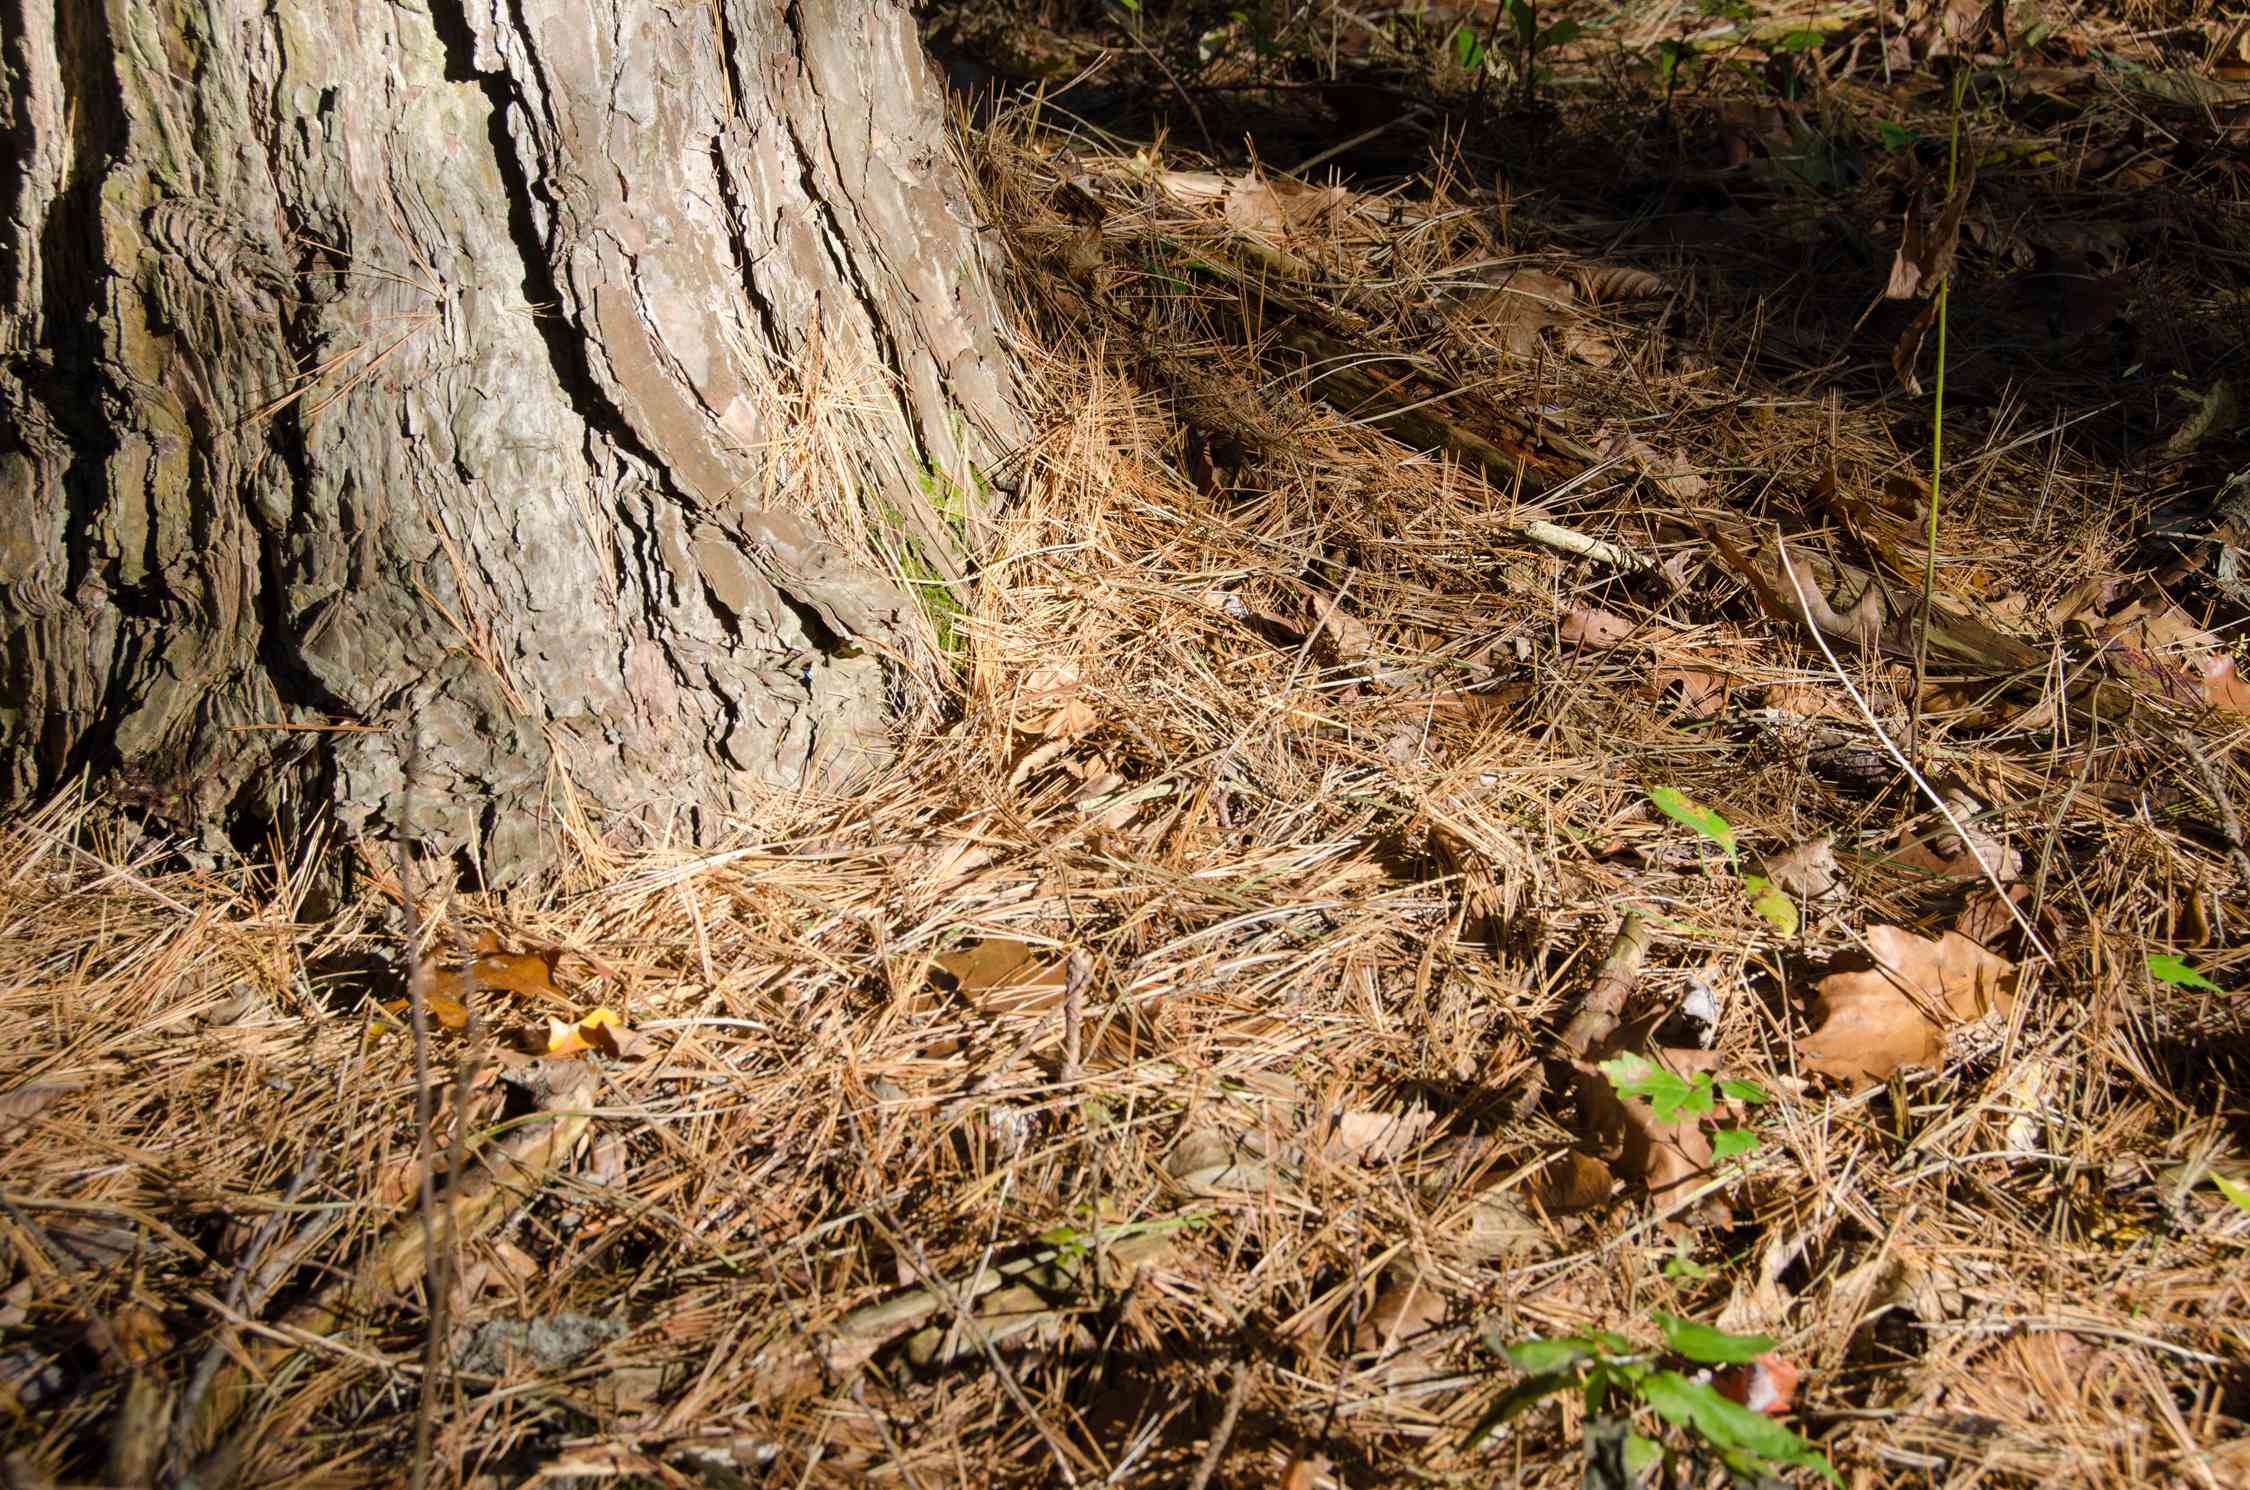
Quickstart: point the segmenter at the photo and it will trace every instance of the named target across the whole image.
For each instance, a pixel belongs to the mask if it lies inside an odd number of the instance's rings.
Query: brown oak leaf
[[[2016,966],[1953,930],[1932,941],[1894,926],[1874,926],[1866,934],[1876,965],[1869,969],[1832,972],[1818,983],[1818,1025],[1796,1046],[1808,1070],[1863,1086],[1885,1079],[1902,1066],[1935,1064],[1944,1054],[1948,1029],[2011,1012],[2018,976]]]

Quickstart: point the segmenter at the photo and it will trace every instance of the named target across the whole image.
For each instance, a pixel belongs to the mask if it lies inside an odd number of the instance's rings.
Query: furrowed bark
[[[0,0],[7,69],[0,302],[0,795],[21,801],[88,770],[209,852],[326,807],[354,834],[396,831],[408,733],[423,739],[417,839],[427,851],[468,851],[493,883],[539,865],[550,807],[565,796],[598,820],[630,812],[705,832],[781,787],[841,784],[883,756],[886,720],[926,627],[899,576],[957,582],[983,534],[980,480],[1023,440],[986,281],[989,265],[912,23],[896,4],[763,0],[444,0],[415,4]]]

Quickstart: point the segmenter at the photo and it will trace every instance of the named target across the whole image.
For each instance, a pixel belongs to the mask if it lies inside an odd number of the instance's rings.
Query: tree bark
[[[468,850],[496,884],[536,868],[553,810],[641,815],[704,835],[782,787],[841,784],[882,756],[891,711],[932,641],[929,592],[959,580],[983,533],[985,480],[1024,437],[986,283],[990,263],[912,22],[893,0],[0,0],[7,80],[0,233],[0,794],[22,801],[86,771],[210,851],[327,807],[355,835],[398,831],[414,757],[413,837],[428,850]]]

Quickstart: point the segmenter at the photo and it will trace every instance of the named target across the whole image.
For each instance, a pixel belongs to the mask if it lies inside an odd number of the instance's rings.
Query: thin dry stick
[[[405,801],[398,843],[399,881],[404,910],[404,967],[408,988],[414,1048],[415,1105],[423,1252],[423,1276],[429,1327],[425,1343],[424,1368],[417,1405],[415,1438],[409,1481],[412,1490],[426,1487],[434,1433],[436,1365],[441,1350],[438,1244],[438,1217],[433,1126],[434,1095],[430,1083],[428,1010],[419,970],[419,923],[411,851],[411,797],[419,750],[418,731],[409,751],[405,777]]]
[[[895,1224],[886,1207],[876,1202],[864,1214],[890,1245],[911,1259],[924,1286],[950,1311],[954,1319],[986,1357],[1007,1395],[1037,1432],[1054,1461],[1065,1486],[1074,1489],[1078,1482],[1064,1446],[1030,1401],[981,1322],[975,1316],[974,1308],[942,1273],[932,1266],[920,1243]],[[868,1151],[862,1142],[858,1147],[864,1165]]]
[[[2221,779],[2198,738],[2187,734],[2183,739],[2188,752],[2219,815],[2219,824],[2230,856],[2245,887],[2250,887],[2250,848],[2246,846],[2241,824]]]
[[[1021,1061],[1049,1037],[1049,1021],[1042,1016],[1001,1060],[965,1085],[958,1096],[940,1112],[942,1121],[952,1121],[965,1109],[969,1099],[990,1091]],[[1066,986],[1063,1010],[1065,1051],[1063,1080],[1067,1082],[1078,1063],[1078,1043],[1083,1012],[1083,989],[1091,970],[1091,961],[1082,951],[1071,955],[1066,968]]]
[[[258,1263],[306,1187],[322,1166],[320,1153],[308,1153],[290,1180],[281,1202],[253,1236],[228,1285],[223,1301],[228,1310],[254,1312],[274,1279]],[[227,1355],[228,1331],[222,1326],[198,1360],[175,1411],[169,1450],[174,1464],[186,1465],[204,1400]],[[295,1249],[284,1249],[280,1256],[287,1258]]]
[[[86,1323],[87,1338],[106,1365],[119,1370],[126,1364],[126,1357],[107,1319],[97,1308],[82,1282],[80,1265],[7,1195],[0,1191],[0,1205],[33,1246],[45,1253],[49,1262],[63,1278]],[[30,1258],[25,1257],[27,1271],[36,1272]]]
[[[877,1431],[901,1476],[912,1490],[924,1490],[921,1482],[911,1467],[902,1448],[891,1430],[886,1415],[876,1409],[866,1401],[863,1378],[854,1376],[850,1388],[850,1397],[867,1415]]]
[[[425,1256],[428,1320],[417,1428],[417,1444],[422,1443],[425,1424],[434,1425],[434,1398],[444,1366],[443,1345],[450,1332],[450,1303],[459,1246],[459,1230],[454,1213],[455,1185],[449,1184],[442,1198],[446,1245]],[[448,1147],[448,1176],[455,1177],[466,1174],[471,1087],[481,1059],[480,1043],[481,1027],[466,987],[460,996],[467,1014],[464,1048],[456,1064],[451,1116],[453,1127]]]
[[[1064,1005],[1064,1046],[1061,1079],[1064,1085],[1076,1081],[1079,1075],[1082,1055],[1081,1036],[1084,1013],[1084,991],[1091,974],[1092,958],[1082,948],[1073,952],[1068,959]]]
[[[1235,1428],[1253,1376],[1250,1363],[1244,1362],[1238,1365],[1222,1410],[1222,1414],[1204,1454],[1188,1484],[1188,1490],[1206,1490],[1224,1456]]]
[[[1783,568],[1800,603],[1807,627],[1825,658],[1884,749],[1953,828],[2038,957],[2052,959],[2052,955],[1997,876],[1980,847],[1948,803],[1938,794],[1886,733],[1870,707],[1829,646],[1787,552],[1786,545],[1777,532],[1777,545]]]

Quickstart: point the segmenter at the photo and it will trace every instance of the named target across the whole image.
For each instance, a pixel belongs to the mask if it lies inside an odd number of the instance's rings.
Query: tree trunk
[[[782,786],[840,784],[881,756],[890,712],[934,638],[930,615],[981,537],[985,480],[1023,439],[986,285],[988,261],[913,24],[894,0],[102,0],[0,0],[7,77],[0,277],[7,299],[0,399],[0,794],[19,801],[86,771],[211,850],[326,805],[351,833],[396,832],[414,759],[413,836],[429,850],[469,850],[492,883],[535,868],[550,813],[639,814],[701,834]]]

